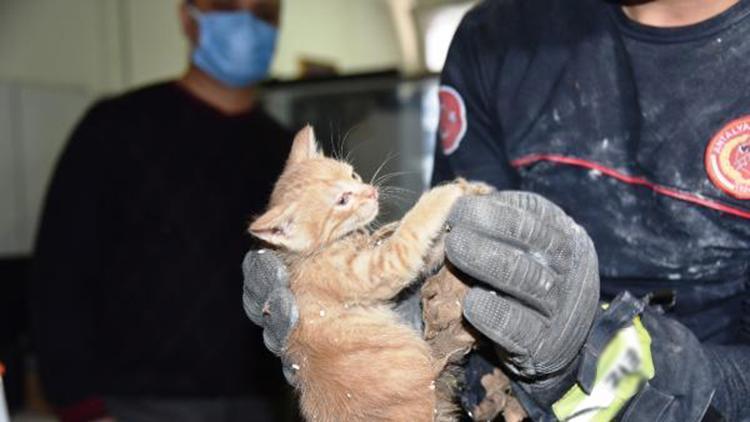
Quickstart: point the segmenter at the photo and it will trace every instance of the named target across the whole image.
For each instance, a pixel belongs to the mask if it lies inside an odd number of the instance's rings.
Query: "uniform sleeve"
[[[750,420],[750,403],[747,399],[750,395],[750,345],[704,345],[715,378],[716,392],[712,404],[726,420]]]
[[[97,388],[94,349],[94,327],[95,317],[93,295],[97,279],[99,240],[97,230],[97,215],[101,180],[103,176],[99,141],[104,138],[96,108],[93,108],[78,125],[60,157],[48,189],[35,246],[31,290],[32,334],[44,389],[48,400],[57,408],[76,407],[75,413],[92,417],[101,412]]]
[[[502,130],[494,103],[500,94],[493,89],[493,80],[496,76],[496,65],[501,59],[503,47],[498,37],[483,29],[477,19],[484,11],[481,7],[472,11],[464,18],[453,39],[441,77],[440,96],[440,122],[434,156],[433,185],[458,177],[486,182],[500,189],[513,189],[518,187],[518,176],[511,166],[505,149]]]
[[[667,421],[710,420],[744,421],[750,419],[750,404],[746,399],[750,393],[750,346],[743,344],[721,345],[701,344],[692,332],[679,322],[652,309],[647,309],[641,317],[651,339],[651,351],[655,373],[654,378],[645,383],[635,397],[629,402],[620,419],[624,421],[661,420]]]

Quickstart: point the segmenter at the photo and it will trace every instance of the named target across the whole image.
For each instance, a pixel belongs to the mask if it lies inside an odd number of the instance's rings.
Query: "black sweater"
[[[264,395],[274,391],[282,383],[278,362],[263,346],[261,333],[244,315],[241,303],[241,258],[252,243],[245,229],[250,218],[262,210],[289,151],[292,136],[260,109],[237,116],[225,116],[171,83],[152,86],[94,105],[76,128],[58,163],[46,200],[36,246],[32,302],[34,337],[44,386],[49,399],[56,405],[67,405],[102,395],[135,395],[157,397]]]

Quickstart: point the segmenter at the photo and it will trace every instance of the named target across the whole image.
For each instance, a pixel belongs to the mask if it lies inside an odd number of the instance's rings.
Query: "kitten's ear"
[[[296,135],[287,161],[287,165],[296,163],[321,156],[317,144],[312,126],[308,125],[301,130]]]
[[[287,246],[292,236],[293,216],[293,207],[278,205],[270,209],[265,213],[258,217],[250,226],[248,230],[252,235],[259,238],[272,245],[279,246]]]

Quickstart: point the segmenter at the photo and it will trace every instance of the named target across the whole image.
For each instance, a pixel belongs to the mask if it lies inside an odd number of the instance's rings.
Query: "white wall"
[[[25,254],[31,250],[39,213],[50,174],[66,138],[82,111],[90,101],[90,96],[83,90],[73,88],[4,83],[0,82],[0,256]]]
[[[387,2],[382,0],[283,0],[282,26],[276,60],[273,67],[273,75],[282,78],[293,78],[297,76],[297,60],[301,57],[320,58],[330,60],[345,73],[349,73],[397,67],[401,61],[398,42]]]
[[[13,163],[16,155],[12,137],[11,123],[12,119],[11,112],[11,95],[9,86],[0,84],[0,256],[14,253],[13,249],[18,247],[20,243],[20,219],[17,195],[17,185],[16,168]]]
[[[51,85],[83,86],[95,91],[100,91],[120,85],[119,61],[116,36],[119,32],[112,14],[117,0],[1,0],[0,5],[0,79]]]
[[[183,36],[178,16],[178,10],[181,0],[120,0],[120,15],[122,23],[124,39],[123,46],[124,78],[126,86],[140,85],[158,80],[174,78],[183,72],[187,64],[188,50],[188,44]]]

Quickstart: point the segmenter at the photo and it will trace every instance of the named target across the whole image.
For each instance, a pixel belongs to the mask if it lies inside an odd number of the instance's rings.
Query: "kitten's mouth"
[[[368,224],[372,222],[377,216],[379,212],[379,203],[377,199],[377,192],[375,196],[372,200],[372,210],[371,212],[366,219],[366,222],[363,224]]]
[[[379,212],[379,192],[377,187],[371,186],[365,195],[366,201],[366,206],[371,207],[373,211],[367,216],[365,224],[368,224],[374,220],[377,216]]]

